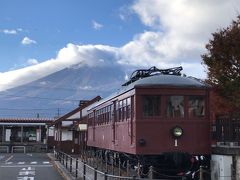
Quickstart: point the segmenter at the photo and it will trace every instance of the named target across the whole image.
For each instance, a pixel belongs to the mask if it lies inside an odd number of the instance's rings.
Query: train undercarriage
[[[164,178],[165,179],[181,179],[189,180],[191,179],[198,180],[200,175],[200,167],[204,168],[205,171],[208,171],[210,167],[210,155],[191,155],[187,153],[181,152],[168,152],[157,155],[136,155],[125,153],[116,152],[114,151],[95,148],[92,148],[91,151],[96,157],[100,157],[103,161],[110,165],[114,164],[114,162],[121,162],[121,168],[125,170],[128,165],[132,171],[135,171],[135,175],[142,178],[149,178],[150,175],[151,178],[158,179]],[[207,180],[211,178],[206,174],[204,178]]]

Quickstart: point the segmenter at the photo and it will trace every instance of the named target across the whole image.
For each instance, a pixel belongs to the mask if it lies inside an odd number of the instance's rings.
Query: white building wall
[[[73,132],[71,131],[66,130],[68,129],[64,130],[66,129],[62,129],[62,137],[61,141],[73,140],[72,136],[73,138]]]
[[[235,158],[236,162],[236,180],[240,180],[240,156],[236,156]]]
[[[232,162],[233,164],[232,158],[233,160],[232,156],[218,155],[212,155],[211,158],[211,179],[214,180],[232,180]]]
[[[62,121],[62,127],[67,127],[73,124],[73,122],[71,121]]]
[[[54,136],[54,127],[49,127],[48,130],[48,136]]]

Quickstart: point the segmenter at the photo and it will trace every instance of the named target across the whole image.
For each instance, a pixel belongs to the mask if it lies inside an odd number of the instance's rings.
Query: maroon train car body
[[[187,153],[193,156],[210,155],[210,130],[209,107],[209,87],[205,84],[195,79],[176,75],[168,75],[158,74],[143,78],[125,86],[118,92],[109,97],[98,102],[89,107],[88,112],[88,138],[87,145],[99,149],[103,149],[114,152],[125,153],[130,155],[145,156],[157,156],[166,153]]]
[[[184,77],[171,75],[159,75],[142,79],[133,84],[112,96],[95,104],[89,110],[88,142],[88,146],[92,146],[110,150],[124,152],[132,154],[159,154],[163,152],[172,152],[176,151],[187,152],[191,154],[210,154],[210,135],[209,104],[208,100],[209,96],[209,90],[207,86],[195,80]],[[181,138],[175,138],[171,135],[171,130],[176,126],[180,126],[184,132]],[[175,106],[176,110],[170,110],[171,106]],[[180,104],[182,109],[177,109]],[[194,112],[202,110],[202,112]]]

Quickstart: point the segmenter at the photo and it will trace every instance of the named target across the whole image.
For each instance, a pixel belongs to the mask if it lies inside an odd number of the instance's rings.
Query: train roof
[[[106,98],[103,99],[91,105],[88,109],[89,110],[109,100],[126,92],[138,87],[145,87],[149,86],[154,87],[154,86],[159,87],[170,87],[189,88],[207,88],[210,86],[198,79],[191,77],[187,77],[176,75],[168,75],[156,74],[158,75],[154,75],[140,79],[126,86],[122,86],[119,90]]]
[[[151,85],[156,86],[165,86],[182,87],[196,87],[200,88],[203,87],[207,87],[208,85],[200,80],[192,77],[187,77],[175,75],[153,75],[139,80],[134,82],[131,84],[129,85],[140,86],[147,86]]]

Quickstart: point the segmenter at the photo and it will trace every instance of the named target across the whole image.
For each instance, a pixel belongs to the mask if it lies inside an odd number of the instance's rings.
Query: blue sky
[[[201,64],[201,54],[206,53],[205,46],[211,37],[211,34],[219,29],[226,27],[239,15],[240,9],[240,0],[140,0],[86,0],[0,0],[0,91],[28,83],[75,64],[80,64],[83,66],[98,66],[115,64],[124,65],[134,68],[156,66],[159,68],[166,68],[178,66],[183,66],[185,74],[199,78],[206,78],[206,73],[204,68]]]
[[[25,64],[27,59],[36,59],[40,62],[56,56],[56,53],[68,43],[83,44],[105,44],[120,47],[132,39],[133,35],[139,33],[144,29],[144,25],[140,21],[135,14],[127,15],[127,7],[133,2],[129,0],[127,5],[125,0],[113,0],[115,1],[103,0],[99,1],[93,0],[84,1],[74,0],[43,0],[39,1],[25,0],[2,0],[0,3],[0,30],[15,30],[17,34],[12,34],[0,33],[0,54],[1,62],[0,71],[7,71],[14,68],[20,68]],[[25,36],[37,42],[32,44],[26,45],[20,43]],[[100,25],[99,29],[95,29],[93,26],[94,21]],[[126,18],[124,21],[121,19],[120,14],[126,13]]]

